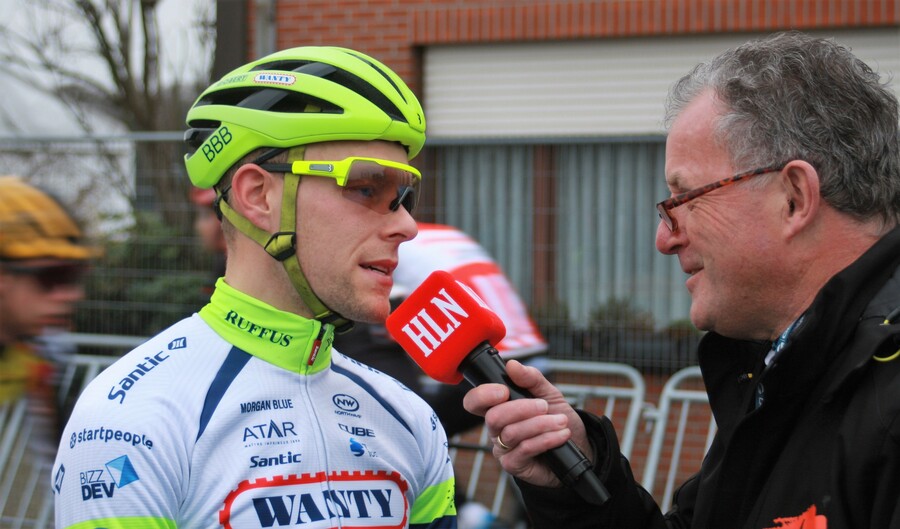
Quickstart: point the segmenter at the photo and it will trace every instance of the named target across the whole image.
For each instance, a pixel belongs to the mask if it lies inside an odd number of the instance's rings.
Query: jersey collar
[[[233,345],[250,354],[284,369],[301,374],[311,374],[325,369],[330,363],[333,334],[333,326],[277,309],[261,301],[251,297],[233,288],[220,278],[208,304],[199,311],[199,315],[218,334]]]

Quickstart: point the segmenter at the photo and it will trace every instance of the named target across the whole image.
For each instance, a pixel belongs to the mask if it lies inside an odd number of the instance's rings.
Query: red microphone
[[[506,334],[505,326],[498,316],[466,285],[456,280],[447,272],[439,270],[432,273],[389,316],[386,323],[389,333],[424,371],[430,377],[441,382],[456,385],[464,379],[458,368],[468,354],[485,341],[495,346]]]
[[[510,387],[510,399],[534,398],[527,391],[515,385],[506,372],[505,365],[494,346],[505,336],[505,326],[498,316],[470,289],[445,271],[435,271],[387,318],[386,325],[389,333],[426,374],[438,381],[456,385],[464,378],[474,386],[486,383],[499,383]],[[566,486],[573,488],[588,502],[601,506],[610,496],[599,478],[591,469],[590,462],[571,440],[541,455],[542,460]]]

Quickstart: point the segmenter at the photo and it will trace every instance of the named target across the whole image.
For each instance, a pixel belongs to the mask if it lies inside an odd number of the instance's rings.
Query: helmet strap
[[[303,302],[313,313],[316,320],[332,325],[337,333],[348,332],[353,326],[353,322],[328,308],[313,291],[301,269],[296,253],[296,205],[300,176],[292,173],[285,173],[279,232],[271,234],[258,227],[237,212],[224,200],[219,200],[219,208],[223,216],[242,233],[262,246],[268,254],[282,263],[291,282]]]

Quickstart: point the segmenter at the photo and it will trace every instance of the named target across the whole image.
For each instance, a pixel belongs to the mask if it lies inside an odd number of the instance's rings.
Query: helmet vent
[[[287,71],[319,77],[333,82],[353,91],[372,103],[396,121],[407,122],[399,108],[379,90],[366,80],[348,71],[339,69],[332,65],[319,62],[292,60],[281,60],[258,65],[250,71],[266,70],[271,71]],[[370,67],[387,80],[394,88],[399,96],[405,101],[398,87],[384,72],[369,61],[364,61]]]
[[[208,105],[221,105],[284,113],[299,113],[310,112],[311,107],[322,113],[342,113],[342,108],[322,99],[291,91],[273,88],[238,88],[229,90],[223,90],[209,94],[201,100],[197,102],[195,106]]]
[[[406,99],[403,94],[403,92],[397,85],[391,77],[380,67],[375,63],[369,60],[364,56],[357,54],[347,52],[351,55],[364,62],[379,73],[395,90],[398,96],[406,103]]]

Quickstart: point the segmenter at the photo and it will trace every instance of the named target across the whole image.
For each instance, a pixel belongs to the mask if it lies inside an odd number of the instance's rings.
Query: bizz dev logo
[[[124,455],[105,463],[105,469],[93,469],[80,472],[80,476],[82,495],[82,501],[88,501],[106,498],[112,498],[117,490],[139,480],[137,473],[128,457]]]

